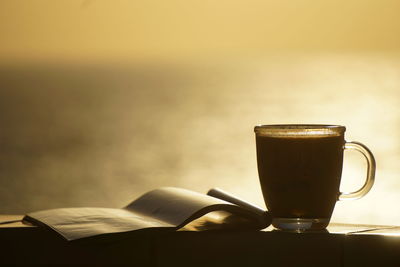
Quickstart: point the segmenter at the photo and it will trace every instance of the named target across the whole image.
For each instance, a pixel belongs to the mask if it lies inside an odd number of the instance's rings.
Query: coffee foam
[[[325,125],[259,125],[261,126],[256,126],[254,130],[257,136],[273,137],[284,138],[319,138],[340,136],[344,134],[345,130],[345,127],[332,125],[333,126]]]

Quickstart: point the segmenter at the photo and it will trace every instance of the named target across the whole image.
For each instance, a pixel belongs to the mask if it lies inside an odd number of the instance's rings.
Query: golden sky
[[[149,0],[143,1],[65,0],[61,1],[45,0],[32,1],[28,0],[5,0],[0,2],[0,59],[26,58],[70,58],[74,59],[109,58],[165,57],[233,55],[241,57],[256,56],[283,50],[308,51],[332,50],[336,51],[349,50],[353,51],[378,50],[391,51],[400,49],[400,1],[394,0],[371,1],[355,0],[346,1],[288,0],[275,1],[269,0],[198,0]]]
[[[253,126],[260,123],[319,123],[347,125],[346,139],[364,142],[375,154],[378,166],[376,182],[371,192],[360,201],[338,203],[333,220],[339,222],[367,223],[400,225],[400,215],[392,204],[400,202],[399,188],[400,156],[400,0],[242,0],[144,0],[140,1],[68,0],[0,0],[0,126],[0,141],[4,140],[0,155],[0,212],[11,214],[56,207],[81,206],[121,207],[146,191],[163,186],[179,186],[204,193],[215,185],[254,203],[263,205],[257,174]],[[354,191],[365,176],[362,158],[357,153],[355,163],[346,159],[342,183],[344,191]],[[183,59],[196,63],[198,59],[207,60],[212,64],[158,64],[164,59]],[[83,62],[106,61],[99,69],[85,66],[62,64],[64,60]],[[23,64],[14,69],[3,62],[53,61],[57,64]],[[126,69],[106,60],[133,60],[134,65]],[[156,64],[136,64],[138,59],[154,60]],[[215,64],[221,57],[229,60],[220,65]]]

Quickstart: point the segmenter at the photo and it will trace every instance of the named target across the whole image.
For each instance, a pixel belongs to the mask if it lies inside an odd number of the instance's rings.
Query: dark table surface
[[[9,264],[27,265],[46,264],[65,264],[76,265],[81,264],[101,266],[116,265],[139,266],[317,266],[400,266],[400,226],[390,226],[337,224],[330,224],[326,232],[294,233],[289,233],[273,230],[271,227],[261,231],[205,231],[201,232],[187,231],[161,232],[135,232],[114,238],[108,238],[67,242],[51,231],[40,227],[26,225],[20,222],[22,215],[0,215],[0,232],[1,250],[0,265]]]

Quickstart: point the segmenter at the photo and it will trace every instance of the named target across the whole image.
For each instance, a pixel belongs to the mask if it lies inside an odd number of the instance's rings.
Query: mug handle
[[[339,192],[338,199],[339,201],[346,200],[351,200],[358,199],[364,196],[369,192],[372,187],[374,183],[375,178],[376,164],[375,159],[372,153],[366,146],[361,143],[357,142],[346,142],[343,149],[353,149],[358,151],[362,153],[367,161],[367,177],[365,182],[363,186],[359,190],[352,192]]]

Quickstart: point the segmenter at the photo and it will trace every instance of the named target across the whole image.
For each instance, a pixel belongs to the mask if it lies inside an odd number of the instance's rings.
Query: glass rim
[[[254,127],[254,131],[256,135],[267,136],[328,136],[338,136],[343,135],[346,130],[345,126],[338,125],[324,124],[279,124],[261,125],[261,124]]]

